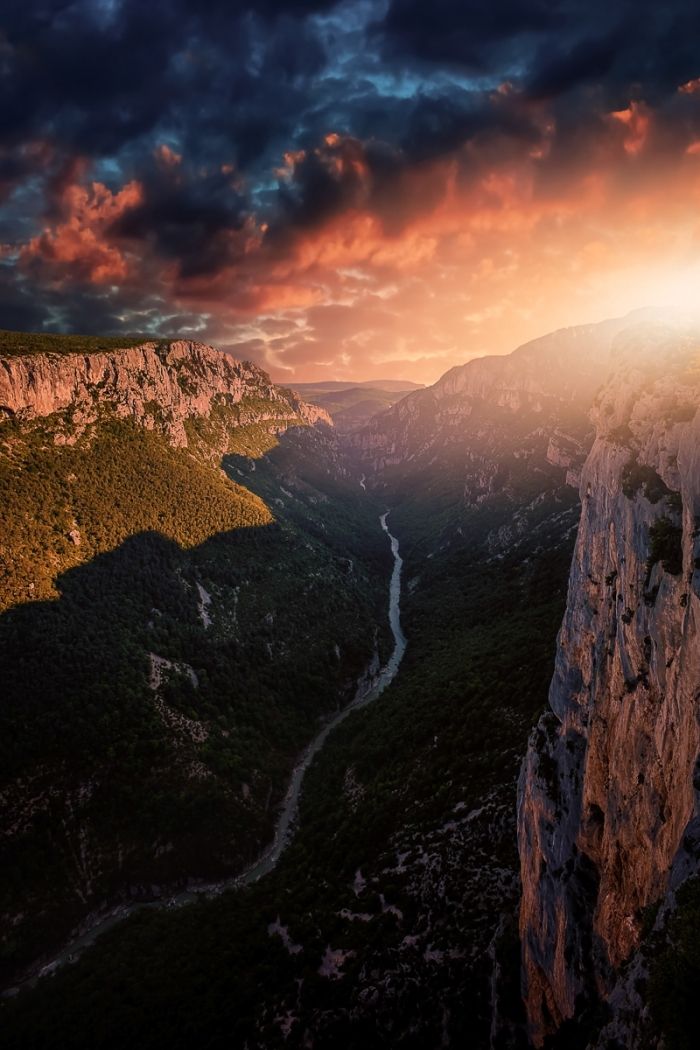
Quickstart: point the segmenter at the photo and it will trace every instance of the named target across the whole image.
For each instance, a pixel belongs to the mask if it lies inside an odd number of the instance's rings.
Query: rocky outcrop
[[[616,970],[638,944],[643,909],[663,896],[682,854],[686,874],[690,873],[683,841],[698,815],[693,776],[699,749],[700,637],[700,330],[657,323],[627,330],[617,340],[614,372],[593,409],[597,435],[581,477],[582,515],[570,577],[567,609],[559,637],[548,710],[534,731],[521,775],[519,794],[519,842],[522,880],[521,929],[524,991],[534,1045],[578,1011],[582,998],[609,993]]]
[[[92,353],[46,353],[3,356],[0,343],[0,412],[26,421],[70,410],[74,424],[80,426],[95,420],[102,404],[112,405],[119,417],[131,417],[147,427],[162,429],[175,446],[187,446],[186,420],[209,416],[216,407],[241,406],[239,424],[266,421],[282,430],[293,421],[309,424],[332,422],[324,409],[304,403],[293,391],[274,385],[267,374],[252,363],[243,363],[210,346],[190,341],[176,341],[164,344],[152,342],[125,349]]]
[[[416,391],[345,438],[369,487],[380,489],[384,499],[395,504],[419,501],[432,516],[438,506],[444,508],[441,524],[426,536],[426,555],[468,539],[472,552],[481,548],[486,559],[511,556],[516,548],[531,541],[560,548],[572,541],[578,514],[578,478],[595,433],[589,415],[594,396],[610,366],[613,340],[629,322],[629,318],[562,330],[522,346],[509,356],[476,359],[448,372],[433,387]]]
[[[509,355],[477,358],[450,370],[430,388],[415,391],[353,435],[351,439],[366,469],[379,473],[408,459],[431,453],[439,446],[464,444],[472,453],[483,444],[498,442],[500,432],[519,428],[521,438],[531,437],[522,443],[522,457],[526,457],[530,448],[543,446],[541,451],[549,463],[566,469],[584,460],[586,448],[587,413],[595,393],[610,365],[611,345],[616,335],[629,324],[629,319],[619,319],[561,330],[523,345]]]

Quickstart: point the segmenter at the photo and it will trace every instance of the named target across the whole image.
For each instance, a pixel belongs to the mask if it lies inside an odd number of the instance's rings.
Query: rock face
[[[533,733],[520,779],[518,816],[522,882],[521,929],[524,990],[532,1040],[537,1046],[591,994],[607,995],[615,972],[639,942],[641,911],[664,895],[690,825],[698,817],[693,775],[699,750],[700,642],[700,330],[657,324],[627,330],[617,340],[614,371],[593,409],[597,435],[581,476],[582,514],[570,578],[567,609],[559,638],[548,710]]]
[[[411,458],[433,452],[438,446],[463,445],[473,451],[477,446],[499,440],[494,430],[508,429],[512,424],[527,428],[531,446],[541,445],[542,456],[550,463],[567,469],[583,461],[586,451],[580,444],[588,425],[587,414],[594,395],[609,367],[612,340],[630,321],[621,319],[561,330],[521,346],[510,355],[479,358],[450,370],[432,387],[412,393],[389,410],[373,418],[367,426],[353,436],[353,442],[368,469],[378,472]]]
[[[610,366],[612,344],[619,331],[629,324],[629,318],[562,330],[524,345],[508,356],[476,359],[450,371],[431,387],[415,392],[344,439],[351,444],[368,485],[382,491],[382,497],[395,506],[405,503],[418,505],[430,526],[424,529],[425,556],[468,538],[472,549],[483,543],[485,558],[508,556],[534,538],[544,544],[568,543],[578,520],[578,477],[595,435],[589,416],[594,396]]]
[[[214,407],[240,405],[244,410],[238,424],[296,418],[306,423],[332,423],[324,409],[304,403],[293,391],[275,386],[266,373],[251,363],[242,363],[211,347],[196,342],[176,341],[167,344],[149,343],[127,349],[85,354],[65,354],[47,353],[3,357],[0,344],[0,413],[30,420],[70,409],[77,425],[94,421],[101,403],[110,403],[120,417],[131,417],[150,428],[158,427],[166,432],[171,443],[177,446],[187,446],[186,419],[209,416]]]

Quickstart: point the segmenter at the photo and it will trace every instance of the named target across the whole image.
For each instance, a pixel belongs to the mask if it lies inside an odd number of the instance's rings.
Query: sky
[[[263,366],[280,382],[397,377],[431,383],[450,367],[486,353],[501,353],[558,327],[602,319],[647,305],[690,307],[700,303],[700,8],[696,0],[649,3],[645,0],[259,0],[2,0],[0,16],[0,328],[189,338],[212,343]]]

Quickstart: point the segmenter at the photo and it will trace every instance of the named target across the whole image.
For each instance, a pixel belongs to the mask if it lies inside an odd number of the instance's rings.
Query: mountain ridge
[[[186,423],[190,418],[210,415],[214,407],[228,412],[252,398],[267,404],[248,407],[244,422],[267,422],[273,430],[277,421],[284,430],[284,421],[295,418],[304,423],[332,423],[325,410],[307,404],[292,391],[275,385],[261,368],[249,362],[241,362],[206,344],[180,340],[164,343],[148,342],[135,346],[80,354],[75,351],[62,355],[45,351],[3,356],[0,338],[0,414],[28,421],[71,409],[73,417],[82,424],[95,420],[100,402],[110,403],[119,418],[130,417],[152,429],[160,429],[176,447],[188,446]],[[238,412],[237,425],[244,421]]]
[[[325,384],[297,384],[294,389],[303,396],[328,411],[339,430],[345,433],[357,430],[371,418],[402,399],[410,391],[422,389],[421,384],[397,381],[390,381],[384,384],[367,381],[355,384],[340,382],[333,382]]]
[[[393,1045],[410,1036],[416,1045],[525,1046],[528,1034],[537,1046],[648,1049],[651,1004],[675,1015],[679,994],[663,977],[683,913],[688,876],[700,868],[696,706],[700,481],[700,333],[634,316],[556,332],[521,347],[511,357],[470,361],[348,435],[326,427],[294,427],[253,453],[224,457],[226,472],[279,516],[279,522],[244,537],[253,568],[212,564],[208,548],[177,569],[189,586],[166,626],[171,633],[199,596],[226,646],[251,622],[260,646],[236,651],[235,674],[273,659],[271,687],[253,710],[251,728],[270,733],[269,709],[285,683],[292,639],[324,630],[322,671],[337,670],[336,653],[362,622],[354,666],[371,642],[371,577],[383,563],[364,557],[373,533],[362,518],[390,505],[391,531],[400,538],[406,584],[402,613],[409,645],[400,675],[379,704],[344,723],[308,772],[297,837],[268,884],[208,905],[197,914],[144,916],[16,1005],[13,1046],[27,1045],[26,1032],[46,1033],[43,1045],[69,1031],[86,1046],[82,1006],[97,1012],[104,1031],[134,1036],[154,1020],[153,1048],[171,1044],[182,1025],[205,1032],[212,1046],[229,1046],[233,1033],[251,1046]],[[149,651],[177,668],[163,699],[193,727],[198,701],[187,667],[199,676],[212,626],[174,648],[160,631]],[[279,601],[269,607],[270,538],[277,526],[302,553],[303,593],[286,580],[285,600],[295,607],[317,580],[293,631]],[[260,805],[262,755],[254,733],[237,749],[235,775]],[[190,458],[211,425],[207,419],[177,452]],[[335,631],[338,596],[346,598],[346,633]],[[303,715],[329,709],[330,695],[320,693]],[[176,992],[153,1004],[153,979]],[[120,996],[125,986],[134,1011],[126,1018]],[[247,769],[250,746],[256,747],[255,780]],[[669,915],[677,917],[667,943],[662,927]],[[279,709],[294,727],[294,704]],[[653,938],[644,940],[661,901]],[[541,717],[549,682],[552,708]],[[518,993],[522,973],[528,1019]]]

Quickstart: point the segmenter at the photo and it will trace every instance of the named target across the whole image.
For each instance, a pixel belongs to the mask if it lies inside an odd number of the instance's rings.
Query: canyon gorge
[[[699,676],[697,640],[700,490],[700,328],[683,318],[643,313],[557,331],[503,356],[474,358],[427,387],[384,391],[373,414],[362,391],[321,407],[212,347],[183,340],[81,349],[79,344],[0,345],[0,441],[3,495],[0,642],[6,687],[3,702],[3,862],[2,1019],[9,1047],[165,1046],[329,1047],[685,1047],[680,981],[667,978],[676,946],[697,927]],[[386,613],[393,560],[380,517],[404,559],[399,592],[406,653],[380,698],[345,713],[362,682],[386,665],[398,636]],[[255,881],[233,885],[273,841],[276,818],[305,748],[336,720],[306,769],[288,845]],[[90,950],[51,966],[62,946],[111,913],[118,919]],[[332,411],[361,406],[335,428]]]

